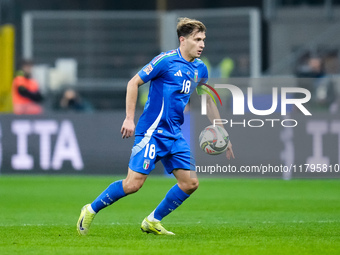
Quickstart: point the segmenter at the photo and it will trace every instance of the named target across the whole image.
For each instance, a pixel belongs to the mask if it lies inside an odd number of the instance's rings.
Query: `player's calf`
[[[128,174],[126,178],[126,179],[123,180],[123,188],[125,193],[127,194],[131,194],[137,192],[143,185],[147,177],[148,176],[134,171],[129,168],[128,170]]]
[[[127,179],[123,180],[123,188],[125,193],[128,194],[132,194],[138,191],[143,185],[144,181],[143,182],[134,180],[125,180]]]

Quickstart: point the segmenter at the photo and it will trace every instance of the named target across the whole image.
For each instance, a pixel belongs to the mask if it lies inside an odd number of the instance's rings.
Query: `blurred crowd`
[[[340,73],[340,63],[338,50],[334,49],[328,50],[322,49],[324,50],[307,51],[300,57],[296,63],[295,70],[295,74],[298,79],[298,86],[308,89],[311,93],[312,99],[310,102],[311,107],[321,109],[325,109],[333,111],[337,110],[338,104],[338,79],[334,78]]]
[[[17,72],[12,85],[13,110],[15,114],[41,114],[45,111],[42,106],[43,102],[46,101],[40,90],[38,83],[32,76],[33,61],[29,60],[23,60],[21,63],[20,68]],[[69,111],[78,112],[93,112],[93,107],[87,100],[83,99],[80,95],[75,89],[66,87],[61,91],[60,95],[56,95],[57,100],[52,107],[55,110],[63,111],[65,112]]]
[[[41,93],[38,82],[32,76],[33,61],[29,60],[22,60],[19,72],[18,70],[13,81],[12,95],[15,114],[40,114],[46,111],[75,112],[92,112],[96,110],[108,110],[124,108],[125,91],[111,91],[111,92],[96,90],[94,87],[89,90],[81,91],[78,86],[62,87],[57,91],[50,93]],[[312,97],[309,103],[309,107],[316,109],[334,112],[338,112],[340,83],[338,84],[340,69],[339,52],[335,49],[325,50],[308,51],[304,52],[296,62],[294,68],[294,73],[297,78],[297,86],[308,89],[311,93]],[[210,77],[215,78],[244,77],[249,77],[249,58],[246,56],[242,56],[235,61],[228,57],[223,58],[219,65],[213,66],[207,58],[202,58],[209,70]],[[144,86],[140,91],[139,96],[139,107],[143,108],[147,99],[148,91],[148,86]],[[118,100],[114,100],[110,93],[113,93]]]

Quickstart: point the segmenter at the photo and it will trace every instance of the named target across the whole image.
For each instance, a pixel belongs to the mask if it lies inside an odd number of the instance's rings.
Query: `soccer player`
[[[205,35],[206,27],[199,21],[187,18],[180,18],[177,27],[177,32],[180,44],[179,48],[160,54],[144,67],[128,82],[126,100],[126,117],[121,128],[122,138],[129,138],[135,133],[135,140],[131,155],[126,179],[114,182],[90,204],[85,205],[82,209],[77,225],[78,234],[86,235],[95,216],[99,211],[125,196],[136,192],[141,188],[149,174],[154,168],[157,161],[161,160],[168,173],[173,173],[178,182],[168,192],[165,197],[151,214],[144,219],[141,225],[141,231],[161,235],[175,235],[161,225],[161,220],[184,202],[198,187],[198,181],[195,171],[195,167],[190,161],[190,148],[183,136],[180,128],[184,120],[183,111],[189,100],[190,95],[201,80],[206,81],[209,76],[205,65],[199,58],[205,46]],[[144,111],[139,120],[135,131],[134,117],[138,91],[138,87],[151,80],[148,99],[145,105]],[[207,100],[208,119],[221,119],[218,110],[212,100]],[[229,144],[226,155],[228,159],[234,157],[231,142]]]

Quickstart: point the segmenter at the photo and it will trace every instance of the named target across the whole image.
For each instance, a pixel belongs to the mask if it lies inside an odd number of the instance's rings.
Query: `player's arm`
[[[136,105],[138,93],[138,87],[145,83],[143,81],[138,74],[137,74],[128,82],[127,86],[126,101],[126,117],[123,123],[121,130],[122,138],[128,138],[134,135],[135,125],[134,121]]]
[[[217,107],[213,101],[210,97],[207,97],[207,116],[209,120],[210,120],[212,124],[214,123],[214,119],[221,119],[219,111]],[[232,158],[235,158],[234,155],[231,142],[229,140],[229,144],[226,152],[226,156],[229,160],[232,156]],[[225,127],[221,124],[219,125],[223,128]]]
[[[211,97],[207,96],[207,116],[210,121],[213,125],[214,121],[214,119],[221,119],[219,111],[217,107],[213,101]],[[223,128],[225,127],[221,124],[216,124],[219,125]]]
[[[25,83],[26,83],[26,79],[23,78],[25,77],[19,76],[15,78],[13,82],[14,89],[17,90],[18,94],[33,101],[38,103],[42,101],[43,100],[43,96],[41,94],[38,89],[34,90],[29,90],[31,89],[26,88]]]
[[[33,92],[32,92],[25,87],[26,86],[21,85],[19,86],[18,87],[18,93],[22,96],[27,98],[35,102],[41,102],[43,99],[43,97],[39,91]]]

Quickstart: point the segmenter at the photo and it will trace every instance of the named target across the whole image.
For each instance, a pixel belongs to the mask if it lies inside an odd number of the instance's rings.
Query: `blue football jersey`
[[[188,102],[191,94],[195,89],[199,82],[203,80],[205,82],[208,78],[208,73],[207,68],[203,62],[197,58],[192,62],[189,62],[182,57],[179,48],[156,56],[153,60],[142,68],[138,73],[140,77],[145,83],[150,81],[150,87],[147,101],[145,105],[143,113],[138,122],[136,129],[136,135],[151,136],[155,129],[159,136],[176,139],[182,136],[181,129],[184,119],[184,109]]]

